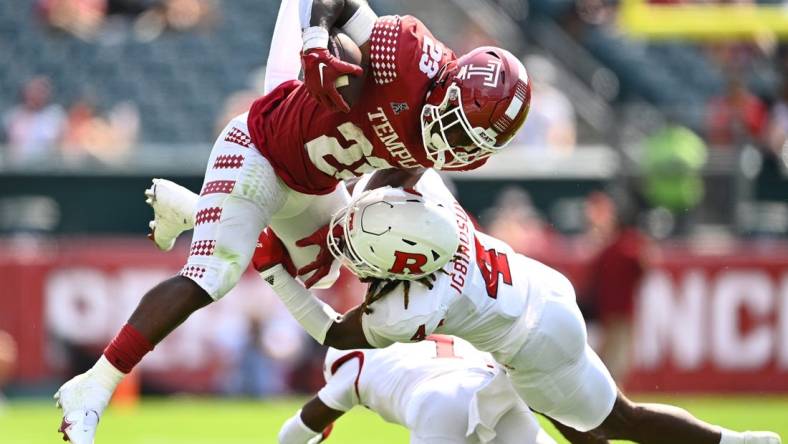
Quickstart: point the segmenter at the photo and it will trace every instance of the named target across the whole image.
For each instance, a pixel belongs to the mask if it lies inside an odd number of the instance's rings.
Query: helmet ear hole
[[[435,251],[436,250],[431,250],[432,256],[433,256],[433,260],[437,261],[440,257],[440,254]]]

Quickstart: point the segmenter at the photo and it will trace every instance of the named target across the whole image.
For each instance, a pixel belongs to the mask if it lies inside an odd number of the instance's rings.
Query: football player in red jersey
[[[459,170],[477,168],[509,142],[526,118],[530,102],[530,85],[524,66],[508,51],[492,47],[478,48],[458,58],[412,16],[379,17],[360,0],[284,0],[282,7],[297,5],[303,34],[302,61],[305,81],[287,80],[254,103],[249,112],[232,119],[215,143],[208,162],[204,183],[191,220],[178,219],[165,211],[157,212],[152,238],[160,249],[170,249],[179,233],[193,223],[195,228],[188,261],[180,273],[150,290],[92,369],[70,380],[55,394],[64,416],[61,428],[66,438],[78,444],[92,443],[98,420],[118,383],[153,347],[195,311],[222,297],[233,288],[251,260],[258,234],[269,225],[286,244],[307,285],[329,285],[338,268],[327,251],[320,230],[348,198],[341,180],[377,170],[373,183],[384,183],[388,177],[418,176],[424,168]],[[340,61],[326,50],[330,30],[339,28],[356,42],[368,67],[360,100],[349,109],[337,93],[333,80],[342,75],[361,75],[361,68]],[[168,191],[178,195],[178,188],[156,180],[148,198],[154,209],[168,200]]]

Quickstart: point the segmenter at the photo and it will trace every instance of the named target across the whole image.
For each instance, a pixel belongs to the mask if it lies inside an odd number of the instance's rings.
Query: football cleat
[[[781,444],[781,438],[776,434],[772,432],[758,431],[747,431],[742,433],[744,440],[744,444]]]
[[[56,406],[63,410],[63,418],[58,431],[62,433],[64,441],[69,441],[75,444],[93,444],[96,431],[100,417],[112,396],[112,392],[101,385],[88,373],[84,373],[73,378],[63,385],[54,396]]]
[[[151,187],[145,190],[146,203],[154,209],[154,220],[148,222],[151,232],[148,236],[161,251],[168,251],[172,249],[177,238],[182,232],[194,227],[194,212],[198,196],[189,190],[173,182],[163,179],[153,179]]]

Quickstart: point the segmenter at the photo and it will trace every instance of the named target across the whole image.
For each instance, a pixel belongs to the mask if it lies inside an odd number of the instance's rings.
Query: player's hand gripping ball
[[[338,33],[329,38],[329,48],[312,48],[302,53],[302,64],[304,71],[304,81],[307,89],[314,98],[324,106],[347,113],[360,96],[363,83],[362,54],[357,45],[346,34]]]

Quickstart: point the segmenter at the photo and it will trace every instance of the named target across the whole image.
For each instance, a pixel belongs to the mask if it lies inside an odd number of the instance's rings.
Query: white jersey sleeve
[[[449,305],[447,298],[453,294],[447,290],[450,282],[441,273],[431,289],[418,282],[411,282],[408,294],[408,305],[405,307],[404,282],[389,294],[370,305],[371,313],[362,315],[362,327],[367,341],[372,345],[378,348],[385,347],[395,342],[416,342],[424,339],[436,329],[444,318]]]
[[[357,350],[350,351],[329,362],[326,359],[326,365],[331,367],[326,369],[325,373],[326,377],[326,384],[318,393],[318,398],[327,406],[332,409],[345,412],[351,409],[359,403],[358,383],[364,363],[364,356],[363,352]]]

